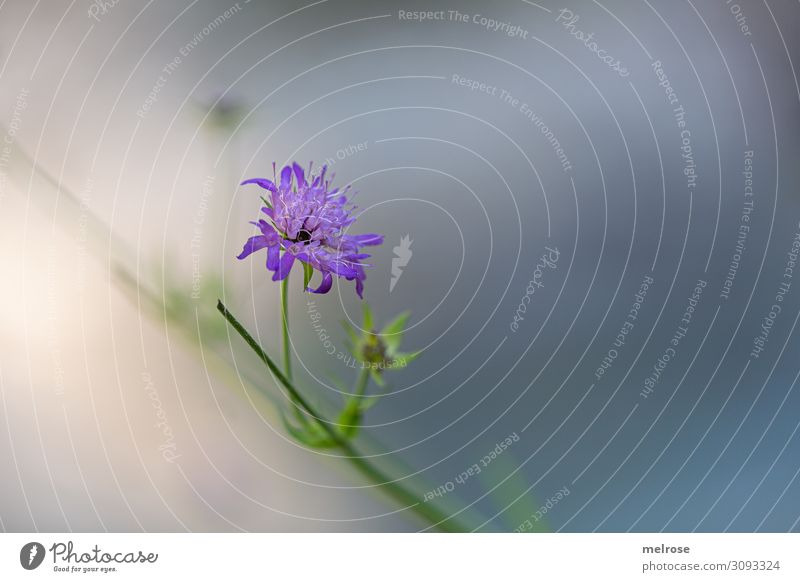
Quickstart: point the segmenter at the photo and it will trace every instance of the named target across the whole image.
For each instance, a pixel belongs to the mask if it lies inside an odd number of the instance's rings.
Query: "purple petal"
[[[289,189],[291,185],[292,171],[291,166],[285,166],[281,172],[281,190],[285,190]]]
[[[254,252],[266,247],[270,244],[267,238],[263,235],[256,235],[248,239],[244,245],[243,250],[237,257],[240,260],[245,258]]]
[[[266,207],[262,207],[262,212],[263,212],[268,216],[274,220],[274,213],[273,209]]]
[[[356,291],[360,299],[363,299],[363,281],[361,278],[357,278],[356,281]]]
[[[280,248],[278,244],[273,245],[268,248],[266,265],[267,269],[274,272],[277,271],[279,264],[280,252]]]
[[[320,174],[316,177],[314,181],[313,180],[312,188],[316,188],[318,186],[322,184],[324,184],[325,174],[327,169],[327,165],[323,165]]]
[[[262,233],[267,239],[270,244],[276,244],[280,241],[280,237],[274,229],[266,220],[260,219],[258,223],[252,223],[258,226]]]
[[[333,273],[339,276],[345,277],[349,280],[351,280],[357,276],[358,274],[356,270],[341,262],[335,261],[331,261],[328,266]]]
[[[305,187],[307,186],[307,182],[306,182],[303,168],[295,162],[293,162],[293,168],[298,184],[298,188]]]
[[[272,192],[276,192],[277,188],[273,182],[267,179],[261,178],[255,178],[244,181],[240,185],[256,184],[263,188],[268,190]]]
[[[332,286],[332,281],[333,279],[331,273],[327,272],[323,274],[323,278],[321,283],[317,289],[313,289],[307,288],[307,290],[313,293],[320,294],[324,294],[329,292]]]
[[[379,234],[361,234],[359,235],[351,235],[351,239],[359,245],[370,246],[378,245],[384,243],[384,236]]]
[[[295,256],[289,252],[285,252],[281,258],[278,268],[272,278],[273,281],[277,281],[285,279],[288,275],[292,267],[295,260]]]

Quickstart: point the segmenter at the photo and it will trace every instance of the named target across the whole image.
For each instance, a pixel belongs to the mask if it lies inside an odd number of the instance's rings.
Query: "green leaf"
[[[370,368],[370,374],[372,378],[379,387],[382,387],[386,384],[381,374],[381,370],[377,368]]]
[[[371,310],[368,303],[364,301],[363,308],[363,319],[362,326],[365,332],[371,332],[374,327],[373,319]]]
[[[309,424],[304,428],[297,427],[290,422],[285,413],[281,409],[280,414],[282,422],[287,432],[297,441],[311,448],[323,449],[328,448],[332,448],[338,445],[332,439],[320,432],[316,425]]]
[[[522,466],[509,449],[501,455],[496,457],[489,468],[481,471],[478,478],[484,485],[484,489],[487,493],[487,498],[498,511],[506,530],[513,530],[535,515],[539,508],[540,502],[524,476],[524,472],[518,470]],[[532,528],[525,531],[532,532],[543,532],[552,531],[545,517],[532,521]]]
[[[397,316],[396,318],[385,326],[381,332],[381,337],[389,352],[391,353],[397,350],[401,344],[404,330],[411,313],[410,311],[405,311]]]
[[[360,404],[360,408],[362,412],[366,411],[372,407],[380,400],[379,396],[372,395],[372,396],[366,398],[362,398]]]
[[[270,209],[272,209],[273,208],[271,203],[265,198],[262,196],[260,196],[261,199],[266,206]]]
[[[304,290],[308,288],[308,285],[312,277],[313,273],[313,266],[308,263],[303,262],[304,278]]]
[[[408,353],[402,352],[395,353],[393,357],[395,361],[399,360],[404,362],[406,366],[416,359],[422,354],[422,350],[417,352],[412,352]],[[398,365],[397,368],[406,367],[402,365]]]
[[[298,427],[289,421],[284,410],[279,410],[280,415],[282,423],[287,432],[294,438],[298,441],[307,444],[307,431],[303,428]]]
[[[360,427],[361,423],[362,410],[359,398],[351,398],[347,403],[338,418],[339,429],[341,433],[348,438],[354,437],[357,433]]]
[[[351,347],[351,351],[355,351],[355,347],[359,341],[359,337],[357,334],[355,329],[346,321],[341,321],[341,324],[344,329],[346,333]]]

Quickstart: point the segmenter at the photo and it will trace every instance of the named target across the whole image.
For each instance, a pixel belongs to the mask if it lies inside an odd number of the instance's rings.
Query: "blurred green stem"
[[[291,361],[291,347],[289,331],[289,315],[288,306],[289,284],[289,276],[287,276],[281,281],[280,288],[281,314],[282,338],[282,348],[284,372],[290,383],[293,379]],[[308,426],[308,420],[292,394],[290,392],[290,398],[292,398],[294,404],[293,409],[294,415],[301,426]]]
[[[287,275],[283,280],[280,286],[281,305],[282,337],[283,357],[284,371],[286,376],[290,381],[292,380],[291,361],[291,349],[289,333],[288,312],[289,277]]]
[[[369,380],[369,368],[363,368],[360,373],[354,394],[355,397],[360,400],[364,396]]]
[[[415,513],[438,530],[446,532],[458,532],[469,531],[464,526],[431,503],[423,501],[414,493],[396,481],[392,480],[359,453],[352,444],[340,435],[330,421],[321,416],[305,399],[286,376],[249,333],[227,309],[222,302],[218,301],[217,308],[229,323],[259,357],[289,394],[291,400],[311,417],[345,455],[344,459],[351,463],[360,473],[399,503]],[[366,387],[366,381],[359,379],[359,388],[363,384],[363,391]]]

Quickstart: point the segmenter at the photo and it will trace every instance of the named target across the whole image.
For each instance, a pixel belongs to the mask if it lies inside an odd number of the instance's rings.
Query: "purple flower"
[[[344,233],[356,219],[352,214],[355,207],[348,203],[346,193],[349,187],[342,191],[338,189],[329,190],[330,182],[325,180],[326,166],[316,177],[309,175],[310,184],[301,165],[294,163],[283,168],[280,174],[280,183],[262,178],[248,179],[241,184],[256,184],[270,192],[269,200],[262,198],[266,205],[261,211],[270,219],[252,222],[262,233],[248,239],[238,259],[243,259],[258,250],[267,249],[266,267],[274,273],[272,280],[277,281],[287,277],[297,259],[306,265],[307,280],[312,269],[322,273],[322,281],[317,289],[305,288],[314,293],[327,293],[332,286],[333,275],[356,281],[356,293],[363,299],[363,282],[366,278],[364,260],[370,256],[361,252],[362,247],[381,244],[384,236],[376,234],[351,235]]]

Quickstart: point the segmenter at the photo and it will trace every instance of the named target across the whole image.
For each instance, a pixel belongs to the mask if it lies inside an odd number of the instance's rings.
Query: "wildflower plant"
[[[401,313],[378,331],[368,304],[364,303],[362,323],[358,327],[345,323],[349,350],[361,367],[354,389],[347,392],[336,421],[328,420],[296,385],[292,377],[290,334],[288,316],[289,276],[296,261],[302,264],[304,292],[329,293],[335,278],[354,282],[357,295],[362,299],[369,255],[363,251],[365,247],[382,244],[384,236],[377,234],[350,234],[349,230],[356,221],[355,208],[348,200],[349,187],[341,191],[327,180],[325,167],[315,176],[310,165],[307,173],[295,162],[281,169],[279,182],[273,164],[273,180],[256,178],[244,181],[242,185],[255,184],[269,192],[261,211],[265,217],[253,222],[260,232],[249,238],[237,258],[241,260],[260,250],[266,250],[266,269],[272,273],[272,281],[281,281],[281,314],[283,365],[279,366],[222,303],[218,301],[218,310],[263,362],[287,393],[290,410],[280,412],[286,430],[295,440],[308,447],[318,449],[336,449],[363,475],[395,500],[427,521],[431,526],[444,531],[464,531],[457,520],[398,481],[391,478],[357,451],[353,441],[362,425],[364,415],[387,390],[386,373],[405,367],[419,354],[401,351],[402,337],[411,313]],[[322,276],[316,289],[308,286],[316,271]],[[369,392],[370,380],[378,387],[374,393]]]
[[[374,328],[372,315],[369,305],[365,301],[363,311],[363,317],[360,332],[347,322],[342,322],[348,337],[347,345],[356,362],[360,363],[361,370],[356,389],[346,400],[344,407],[338,418],[338,423],[342,433],[349,437],[355,436],[359,430],[364,412],[375,404],[381,394],[367,395],[366,391],[371,378],[380,389],[385,389],[386,383],[383,376],[385,372],[405,367],[420,354],[399,351],[404,331],[410,312],[403,312],[379,331]]]
[[[302,262],[304,267],[306,290],[315,293],[327,293],[331,288],[334,275],[355,282],[357,294],[363,299],[363,282],[366,278],[364,260],[370,256],[361,252],[362,247],[382,244],[383,236],[375,234],[352,235],[345,232],[356,220],[352,213],[355,207],[348,205],[347,190],[330,189],[330,183],[325,177],[326,167],[309,182],[302,167],[295,163],[282,169],[279,183],[262,178],[247,179],[242,185],[255,184],[270,192],[270,199],[262,198],[265,205],[261,210],[270,220],[261,219],[253,223],[262,233],[249,238],[238,258],[242,259],[260,249],[267,248],[267,269],[273,272],[273,281],[286,279],[296,260]],[[310,290],[307,286],[314,270],[319,271],[323,277],[319,287]]]

